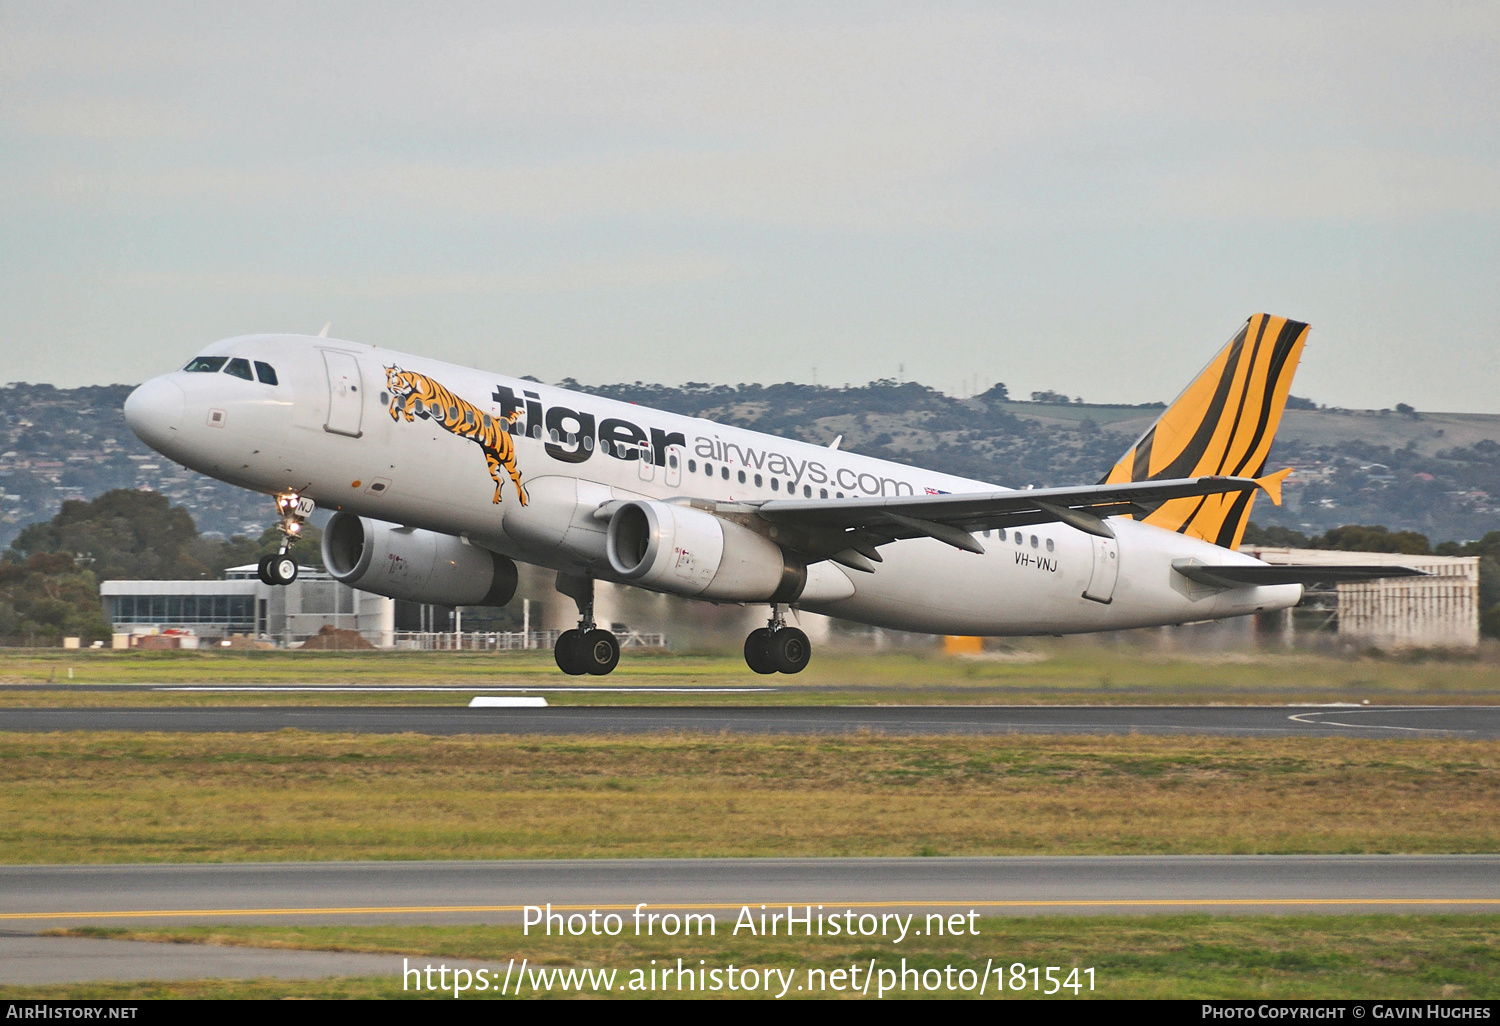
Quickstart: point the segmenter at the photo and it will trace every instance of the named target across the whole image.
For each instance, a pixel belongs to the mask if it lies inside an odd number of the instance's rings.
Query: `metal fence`
[[[400,631],[394,632],[394,647],[399,650],[436,651],[494,651],[551,650],[561,632],[553,630],[523,632],[430,632]],[[667,644],[665,634],[630,631],[616,635],[622,648],[665,648]]]

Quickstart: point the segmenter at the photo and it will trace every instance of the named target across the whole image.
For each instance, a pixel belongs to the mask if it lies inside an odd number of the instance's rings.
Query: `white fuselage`
[[[297,491],[326,508],[458,536],[516,560],[606,580],[616,579],[602,553],[606,525],[589,514],[610,499],[690,497],[723,502],[811,497],[919,495],[993,490],[993,485],[383,349],[322,338],[265,334],[226,339],[203,353],[265,362],[276,369],[276,386],[219,373],[175,372],[145,383],[126,405],[131,426],[148,444],[184,466],[232,484],[267,493]],[[1173,560],[1195,559],[1208,564],[1258,564],[1248,556],[1131,520],[1114,517],[1115,546],[1059,523],[976,534],[983,556],[925,538],[886,544],[873,574],[825,564],[822,582],[799,605],[812,611],[899,630],[966,635],[1062,634],[1189,622],[1289,607],[1301,599],[1300,585],[1219,589],[1192,583],[1172,569]],[[529,503],[521,507],[514,484],[502,470],[501,502],[480,447],[429,419],[393,418],[384,394],[390,366],[425,375],[495,418],[516,414],[512,445]]]

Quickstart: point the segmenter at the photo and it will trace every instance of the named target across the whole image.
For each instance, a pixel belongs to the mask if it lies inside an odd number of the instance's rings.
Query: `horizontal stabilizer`
[[[1280,506],[1282,502],[1282,486],[1286,478],[1292,474],[1293,468],[1286,468],[1271,474],[1256,478],[1257,482],[1270,498],[1274,505]]]
[[[1193,560],[1175,560],[1172,566],[1178,573],[1195,582],[1223,588],[1367,581],[1388,578],[1429,576],[1426,572],[1412,567],[1367,565],[1206,565]]]

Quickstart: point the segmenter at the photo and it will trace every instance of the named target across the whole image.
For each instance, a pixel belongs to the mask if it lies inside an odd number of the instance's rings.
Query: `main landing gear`
[[[801,672],[809,662],[811,651],[809,639],[802,630],[786,625],[779,606],[774,606],[768,626],[751,632],[745,641],[744,656],[748,667],[758,674],[786,673],[793,674]]]
[[[275,500],[279,521],[276,526],[283,536],[277,554],[264,556],[258,561],[257,572],[260,581],[271,586],[286,586],[294,582],[298,574],[298,566],[289,549],[301,531],[304,523],[315,507],[315,502],[294,492],[276,494]]]
[[[579,611],[579,627],[562,632],[555,645],[554,654],[558,667],[569,675],[607,675],[617,666],[620,655],[620,648],[617,638],[609,631],[598,628],[594,622],[593,607],[593,579],[559,573],[556,590],[574,599]]]

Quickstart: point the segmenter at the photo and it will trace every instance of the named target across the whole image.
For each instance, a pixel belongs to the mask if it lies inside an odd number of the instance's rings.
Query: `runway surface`
[[[288,950],[108,940],[89,938],[0,935],[0,983],[32,985],[100,981],[286,978],[309,979],[334,976],[383,976],[400,972],[402,959],[389,955]]]
[[[834,733],[865,731],[907,735],[1032,733],[1181,734],[1240,736],[1303,736],[1500,738],[1500,706],[993,706],[922,705],[918,706],[604,707],[554,707],[543,709],[477,709],[424,706],[281,706],[277,707],[0,708],[0,731],[113,730],[183,732],[264,732],[291,728],[311,731],[434,734],[556,734],[665,732]]]
[[[1409,912],[1500,911],[1500,855],[1469,856],[1195,856],[602,860],[53,866],[0,866],[0,930],[35,930],[60,926],[195,923],[520,922],[525,905],[629,912],[638,905],[706,911],[731,924],[742,905],[823,905],[825,909],[975,910],[983,915],[1175,912]]]
[[[120,980],[395,975],[403,966],[398,956],[150,943],[36,936],[34,931],[59,927],[218,924],[519,923],[530,904],[564,916],[596,910],[621,916],[621,929],[632,931],[638,902],[643,916],[675,910],[713,916],[716,933],[731,931],[745,905],[755,917],[794,905],[793,913],[869,917],[911,913],[910,929],[922,931],[932,914],[969,921],[968,915],[1211,913],[1415,913],[1500,912],[1500,856],[1130,856],[1088,857],[736,859],[52,866],[0,866],[0,983],[27,984]],[[485,965],[444,959],[450,967]]]

